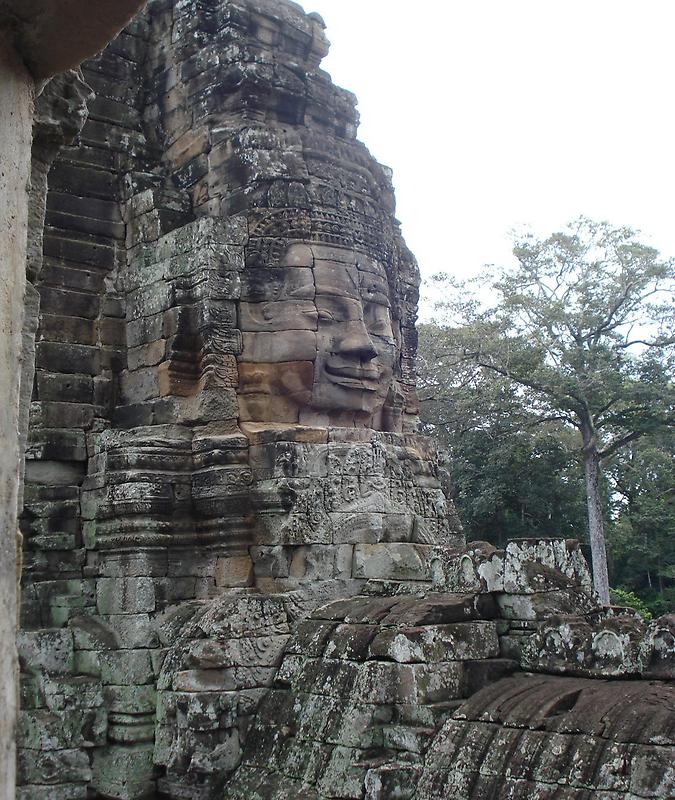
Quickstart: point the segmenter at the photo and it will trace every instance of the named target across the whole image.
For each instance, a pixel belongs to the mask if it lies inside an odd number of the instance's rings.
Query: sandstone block
[[[128,746],[111,746],[94,753],[93,764],[93,777],[92,784],[94,788],[105,787],[106,792],[110,794],[114,793],[119,800],[139,800],[150,795],[154,788],[153,783],[153,744],[139,744]]]
[[[498,638],[495,624],[488,622],[468,622],[449,625],[433,625],[417,628],[381,631],[370,644],[370,657],[392,660],[401,663],[428,662],[433,663],[497,657],[500,651]]]
[[[17,777],[20,783],[29,784],[81,784],[83,789],[92,776],[88,758],[85,752],[81,750],[63,750],[42,752],[24,749],[18,749]],[[79,796],[86,797],[86,792]]]
[[[592,590],[592,579],[578,542],[573,540],[553,539],[524,539],[509,542],[506,549],[504,567],[504,590],[515,594],[542,591],[561,588],[561,582],[569,583],[590,594]]]
[[[300,442],[314,444],[325,444],[328,440],[328,431],[320,428],[295,425],[260,423],[242,422],[241,427],[250,444],[265,444],[271,442]]]
[[[64,342],[86,345],[95,345],[98,333],[96,324],[94,320],[65,316],[61,314],[44,314],[41,318],[41,329],[43,341]]]
[[[239,323],[242,331],[249,332],[280,332],[301,330],[316,331],[318,327],[318,314],[314,302],[310,300],[285,300],[279,301],[253,303],[241,302],[239,306]]]
[[[465,691],[464,666],[463,662],[447,662],[449,663],[425,664],[417,664],[410,667],[413,671],[414,679],[414,702],[421,704],[445,702],[463,697]]]
[[[574,587],[566,587],[559,590],[522,594],[495,594],[502,616],[507,619],[530,620],[542,620],[549,616],[557,614],[576,614],[590,612],[596,608],[596,601],[586,593]]]
[[[250,556],[236,556],[234,557],[217,559],[215,566],[215,581],[217,587],[230,588],[246,587],[252,585],[253,581],[253,563]]]
[[[144,317],[149,317],[160,313],[171,307],[174,297],[174,291],[172,285],[164,280],[152,284],[143,286],[135,291],[129,292],[127,299],[127,320],[134,320]]]
[[[290,270],[286,270],[263,268],[248,268],[242,276],[241,300],[250,303],[258,303],[291,300],[297,301],[314,299],[315,291],[313,273],[311,269],[297,268]]]
[[[142,685],[152,683],[154,677],[149,650],[143,649],[141,650],[128,650],[106,651],[100,653],[101,677],[102,682],[107,685]]]
[[[247,395],[256,394],[290,397],[300,403],[309,403],[314,376],[314,367],[312,361],[304,361],[267,364],[263,363],[243,362],[239,364],[239,393]],[[276,418],[269,416],[270,421],[277,421]]]
[[[384,539],[384,515],[379,512],[362,511],[364,512],[334,512],[330,514],[333,525],[333,541],[336,545],[348,543],[359,545],[375,545]],[[392,554],[387,564],[387,557],[382,555],[388,550],[379,549],[368,552],[358,549],[358,561],[354,566],[360,570],[354,573],[355,577],[391,577],[393,572],[397,571],[394,565],[396,557]],[[404,558],[405,562],[416,572],[416,562],[414,556]],[[398,571],[402,576],[406,569],[405,564],[399,564]],[[366,560],[371,561],[366,568],[365,564]]]
[[[396,762],[371,769],[367,772],[365,780],[365,800],[389,800],[389,798],[397,798],[401,800],[410,800],[413,796],[422,770],[420,765]]]
[[[310,546],[293,548],[289,570],[289,577],[294,578],[301,582],[309,582],[336,578],[349,579],[352,573],[353,549],[350,545],[343,545],[335,547],[330,545],[312,545]]]
[[[86,800],[87,796],[87,785],[83,783],[77,784],[72,784],[53,786],[42,784],[28,784],[17,786],[16,795],[17,800]]]
[[[433,562],[434,585],[449,591],[466,592],[495,592],[504,591],[504,567],[505,553],[495,548],[487,542],[474,542],[461,553],[439,551]]]
[[[37,390],[37,400],[60,400],[67,396],[74,402],[91,403],[93,399],[93,378],[87,375],[57,374],[40,370],[36,376]]]
[[[367,661],[359,668],[358,675],[355,682],[352,696],[355,701],[382,704],[400,703],[404,704],[418,702],[419,691],[417,684],[416,674],[412,666],[393,663],[374,661]],[[422,675],[419,681],[424,692],[428,693],[426,686],[429,682]]]
[[[187,423],[194,423],[203,424],[228,420],[234,420],[238,417],[239,408],[236,394],[233,388],[227,388],[221,387],[201,390],[196,395],[189,397],[181,397],[178,402],[178,408],[182,419]]]
[[[653,621],[648,628],[645,644],[644,671],[650,677],[672,680],[675,676],[675,614],[663,616]]]
[[[115,713],[138,714],[154,713],[156,707],[157,695],[155,688],[151,685],[124,685],[120,686],[108,685],[103,688],[103,692],[108,710]]]
[[[220,642],[211,640],[200,640],[191,645],[184,658],[186,665],[198,669],[217,669],[229,667],[268,667],[275,666],[280,663],[282,654],[289,637],[289,635],[271,637],[265,636],[240,639],[232,639]]]
[[[281,546],[274,547],[255,547],[250,550],[255,576],[257,577],[287,578],[289,574],[291,552],[289,548]]]
[[[373,578],[397,580],[429,580],[428,567],[421,546],[404,543],[388,543],[384,544],[357,544],[354,549],[354,578]]]
[[[338,622],[326,622],[318,620],[311,619],[307,620],[303,620],[296,628],[293,636],[288,644],[286,654],[304,655],[308,657],[318,657],[322,655],[327,642],[333,630],[334,630]]]
[[[97,709],[105,705],[100,682],[86,676],[76,675],[69,677],[43,680],[43,693],[45,702],[48,709],[55,713],[67,712],[69,708],[88,709]]]
[[[36,365],[50,372],[96,376],[100,372],[101,356],[100,351],[95,347],[71,344],[50,342],[37,342],[36,349]]]
[[[129,404],[134,403],[139,403],[151,399],[156,398],[160,396],[158,370],[154,367],[147,367],[131,371],[125,370],[120,377],[120,384],[125,403]]]
[[[172,683],[175,691],[197,692],[212,691],[231,691],[269,686],[274,679],[276,669],[264,667],[240,667],[227,669],[189,670],[176,673]]]
[[[96,651],[117,649],[120,645],[120,640],[114,631],[100,618],[93,616],[79,616],[72,619],[69,626],[72,632],[75,649],[80,650],[91,650]]]
[[[102,577],[124,578],[129,577],[159,577],[167,574],[167,553],[149,551],[137,553],[107,554],[100,564],[100,573]]]
[[[126,322],[122,319],[112,318],[105,318],[101,320],[99,329],[100,333],[100,340],[102,345],[108,345],[120,348],[126,346]]]
[[[106,712],[102,709],[84,709],[70,708],[65,713],[57,714],[46,710],[26,711],[20,712],[17,733],[23,747],[37,751],[58,751],[99,746],[104,743],[107,724]]]
[[[381,620],[385,623],[404,626],[441,625],[472,620],[491,620],[498,616],[498,609],[494,598],[488,594],[476,594],[428,593],[422,598],[402,597],[391,603]]]
[[[74,670],[79,674],[85,675],[95,679],[100,680],[101,674],[101,670],[100,659],[98,651],[92,650],[76,650],[74,658]]]
[[[127,353],[127,360],[128,368],[133,371],[143,367],[155,366],[163,360],[166,354],[166,340],[160,338],[159,340],[143,345],[134,348],[130,348]]]
[[[72,672],[74,655],[73,646],[73,635],[70,630],[60,629],[48,629],[50,630],[33,631],[19,630],[17,637],[17,649],[22,670],[42,670],[51,674],[68,674]]]
[[[300,330],[282,332],[284,334],[262,332],[242,334],[243,347],[242,352],[242,361],[249,362],[274,363],[312,361],[316,358],[317,350],[316,334],[312,331]]]
[[[259,422],[266,419],[284,423],[299,423],[299,407],[295,400],[281,396],[271,396],[260,393],[253,394],[250,393],[239,395],[239,419],[243,422]]]
[[[615,617],[611,616],[593,622],[587,616],[551,616],[542,623],[535,635],[531,636],[523,646],[522,662],[525,667],[555,673],[601,677],[627,676],[640,674],[643,669],[647,626],[640,617],[629,615]]]
[[[155,610],[155,589],[153,579],[145,577],[136,578],[100,578],[97,583],[97,606],[100,614],[134,614],[151,612]]]
[[[328,794],[332,791],[331,787],[340,786],[346,797],[359,797],[364,783],[367,770],[362,766],[356,766],[360,760],[360,751],[345,747],[339,746],[334,748],[324,773],[318,784],[319,792]]]
[[[130,347],[136,347],[152,343],[163,338],[164,330],[164,314],[160,312],[150,316],[143,316],[136,319],[129,320],[127,323],[127,345]]]

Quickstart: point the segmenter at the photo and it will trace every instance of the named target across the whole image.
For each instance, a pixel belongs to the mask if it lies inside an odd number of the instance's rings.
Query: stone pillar
[[[0,32],[0,179],[0,389],[2,400],[0,407],[0,577],[0,708],[0,800],[12,800],[14,794],[15,758],[14,732],[17,712],[16,653],[11,644],[15,639],[17,608],[17,533],[16,512],[19,481],[19,455],[18,426],[20,369],[26,256],[28,197],[26,190],[30,175],[34,83],[4,33]]]
[[[17,656],[11,644],[15,640],[17,613],[17,583],[20,566],[17,559],[17,506],[20,488],[20,394],[27,246],[34,94],[51,75],[78,63],[104,46],[143,4],[144,0],[106,0],[102,2],[34,2],[30,0],[0,0],[0,327],[2,334],[0,345],[0,644],[0,800],[13,800],[15,796],[15,730],[17,714]]]

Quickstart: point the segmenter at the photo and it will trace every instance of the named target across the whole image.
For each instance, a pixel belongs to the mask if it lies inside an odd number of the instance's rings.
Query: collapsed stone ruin
[[[500,551],[485,543],[465,543],[433,442],[418,433],[415,376],[418,269],[398,230],[390,175],[357,139],[355,99],[319,68],[328,48],[322,19],[285,0],[154,0],[100,56],[48,83],[36,106],[21,409],[29,415],[22,510],[21,685],[18,768],[21,800],[333,798],[436,800],[474,798],[638,799],[675,797],[675,616],[647,624],[631,610],[599,606],[579,544],[569,540],[516,540]]]

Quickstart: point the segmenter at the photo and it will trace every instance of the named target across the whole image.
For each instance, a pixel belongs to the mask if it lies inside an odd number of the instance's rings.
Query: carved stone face
[[[311,404],[315,409],[354,411],[372,414],[382,407],[392,381],[396,349],[393,333],[387,282],[382,267],[364,257],[360,259],[350,252],[318,247],[313,249],[315,253],[314,270],[318,319],[317,346]],[[336,256],[354,259],[353,263],[336,261]]]
[[[399,351],[392,322],[388,280],[383,266],[369,257],[349,249],[327,245],[298,243],[290,246],[277,267],[256,273],[254,268],[244,279],[246,300],[263,300],[263,302],[241,302],[240,319],[244,345],[240,363],[240,396],[244,420],[277,422],[304,421],[348,422],[355,414],[363,424],[370,424],[382,408],[392,385],[395,364]]]

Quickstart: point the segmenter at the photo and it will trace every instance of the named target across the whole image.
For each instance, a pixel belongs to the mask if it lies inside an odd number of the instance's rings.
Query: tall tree
[[[457,362],[467,362],[499,375],[531,394],[530,400],[551,420],[556,420],[576,430],[584,467],[588,522],[595,588],[604,603],[610,602],[601,490],[602,466],[626,445],[675,421],[675,395],[672,378],[675,361],[674,260],[662,260],[656,250],[638,241],[634,230],[581,218],[562,231],[542,240],[527,234],[514,240],[515,267],[493,272],[490,279],[490,297],[496,300],[489,307],[465,284],[457,288],[443,305],[443,321],[449,335],[447,343]]]

